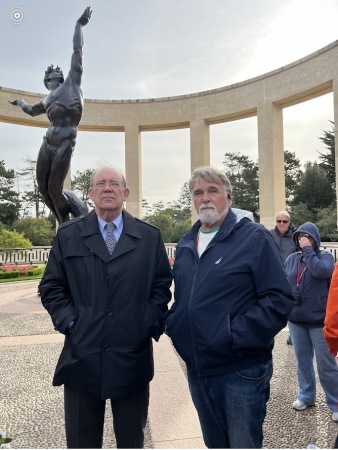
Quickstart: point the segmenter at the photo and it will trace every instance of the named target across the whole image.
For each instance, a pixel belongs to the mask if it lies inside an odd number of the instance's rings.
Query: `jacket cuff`
[[[73,308],[69,307],[62,311],[62,313],[57,316],[52,318],[53,323],[54,325],[54,329],[64,334],[65,334],[66,331],[71,321],[76,319],[76,316],[74,312]]]

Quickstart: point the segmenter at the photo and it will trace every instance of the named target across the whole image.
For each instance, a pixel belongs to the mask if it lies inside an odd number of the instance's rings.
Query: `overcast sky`
[[[249,79],[293,62],[337,40],[338,0],[93,0],[90,5],[93,11],[91,20],[84,30],[84,70],[82,84],[85,99],[130,99],[162,97],[185,94],[218,88]],[[44,72],[49,64],[60,65],[65,74],[69,71],[75,22],[89,4],[81,0],[60,0],[53,2],[42,0],[1,0],[0,31],[0,86],[40,93],[44,96],[48,93],[43,84]],[[189,141],[189,129],[142,133],[142,157],[143,197],[151,202],[176,200],[183,184],[190,176]],[[325,130],[332,129],[329,120],[333,120],[333,95],[329,94],[318,99],[284,110],[284,149],[295,152],[302,162],[318,160],[318,151],[325,150],[319,138]],[[79,132],[72,162],[72,173],[94,167],[103,162],[111,163],[124,170],[124,133]],[[240,152],[257,161],[257,128],[256,117],[241,121],[211,126],[211,163],[221,169],[225,152]],[[0,123],[0,158],[4,160],[7,169],[23,169],[26,155],[36,159],[45,129]]]

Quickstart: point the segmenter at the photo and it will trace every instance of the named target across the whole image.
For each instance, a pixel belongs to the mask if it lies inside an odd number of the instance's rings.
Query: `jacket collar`
[[[116,258],[134,249],[137,244],[137,240],[141,238],[141,236],[136,219],[126,211],[122,211],[123,219],[123,231],[112,255],[109,254],[99,228],[97,216],[95,211],[91,211],[85,218],[83,228],[80,234],[81,238],[83,238],[84,244],[95,254],[101,259],[106,262]]]
[[[289,227],[287,231],[282,235],[278,229],[276,225],[275,227],[275,231],[278,236],[283,237],[287,237],[292,236],[293,232],[293,230]]]
[[[237,223],[237,217],[235,213],[230,209],[227,215],[222,223],[218,232],[214,238],[217,243],[219,241],[229,234],[242,223],[243,220],[250,220],[248,219],[243,219]],[[199,219],[188,232],[182,237],[182,241],[195,241],[200,228],[202,224]]]

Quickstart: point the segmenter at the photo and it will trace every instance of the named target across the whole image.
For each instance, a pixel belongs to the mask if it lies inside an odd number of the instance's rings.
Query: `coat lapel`
[[[120,256],[133,250],[136,248],[138,241],[141,237],[141,236],[136,219],[126,211],[123,211],[123,230],[121,235],[112,255],[109,255],[109,260],[113,260]]]
[[[92,252],[103,261],[107,263],[128,252],[136,248],[137,242],[141,237],[137,223],[134,217],[125,211],[123,211],[123,230],[121,235],[112,255],[110,255],[106,246],[99,228],[97,216],[94,210],[87,215],[85,219],[83,228],[80,234],[84,243],[89,249]]]

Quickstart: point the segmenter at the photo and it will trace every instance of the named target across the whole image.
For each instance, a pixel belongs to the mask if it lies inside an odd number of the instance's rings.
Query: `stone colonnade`
[[[283,108],[290,106],[333,92],[334,122],[338,124],[338,40],[327,46],[295,62],[263,75],[235,84],[217,89],[191,94],[172,97],[134,100],[85,100],[84,114],[78,130],[87,131],[125,132],[125,159],[126,175],[131,192],[127,205],[128,211],[137,216],[141,216],[142,200],[141,157],[141,131],[190,128],[190,150],[191,172],[198,166],[210,164],[210,135],[209,128],[211,124],[226,122],[257,116],[259,176],[259,197],[261,222],[269,228],[273,227],[275,212],[285,208],[284,146],[283,141]],[[31,117],[9,104],[8,100],[22,96],[28,103],[37,103],[44,95],[0,87],[0,121],[24,125],[46,127],[50,125],[44,116]],[[336,167],[338,167],[338,140],[336,140]]]

